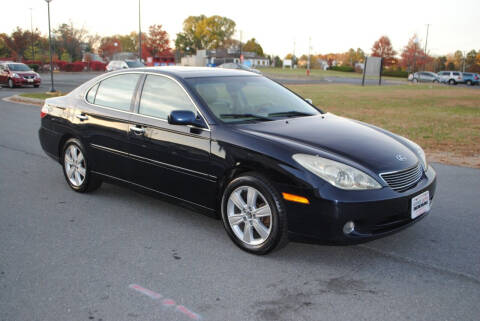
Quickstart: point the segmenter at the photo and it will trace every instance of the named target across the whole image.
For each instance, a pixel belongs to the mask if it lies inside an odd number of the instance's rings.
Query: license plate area
[[[412,198],[411,205],[411,219],[414,219],[430,210],[430,202],[429,191],[426,191]]]

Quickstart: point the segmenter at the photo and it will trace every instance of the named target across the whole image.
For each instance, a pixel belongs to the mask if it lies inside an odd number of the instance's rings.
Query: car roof
[[[188,78],[213,77],[232,76],[258,76],[257,74],[250,72],[242,70],[207,67],[197,67],[175,66],[160,66],[156,67],[150,67],[134,68],[137,70],[145,72],[150,72],[162,74],[166,74],[174,76],[185,79]]]

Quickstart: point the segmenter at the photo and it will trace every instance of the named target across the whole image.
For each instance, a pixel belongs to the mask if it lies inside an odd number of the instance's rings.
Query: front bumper
[[[13,81],[16,86],[27,85],[40,85],[41,83],[41,78],[27,79],[26,79],[22,77],[20,78],[12,78]]]
[[[420,180],[414,187],[402,193],[393,191],[388,186],[378,190],[362,191],[344,191],[329,186],[323,194],[318,191],[310,191],[295,189],[289,189],[290,193],[306,196],[310,201],[309,205],[290,202],[284,202],[287,208],[289,235],[291,239],[318,243],[349,244],[359,243],[382,237],[399,231],[419,221],[429,213],[425,213],[414,219],[411,219],[411,208],[412,198],[428,190],[431,202],[436,188],[436,173],[430,166]],[[355,224],[355,230],[349,234],[343,233],[343,225],[352,220]]]

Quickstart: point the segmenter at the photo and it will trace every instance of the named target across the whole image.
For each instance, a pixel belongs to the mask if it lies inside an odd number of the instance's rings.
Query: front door
[[[172,110],[190,110],[198,113],[191,99],[181,85],[173,79],[165,76],[148,74],[145,79],[138,103],[137,112],[132,115],[129,136],[129,151],[131,160],[131,181],[164,194],[190,202],[210,209],[214,209],[216,178],[211,174],[210,157],[210,132],[208,128],[201,128],[168,124],[167,117]]]

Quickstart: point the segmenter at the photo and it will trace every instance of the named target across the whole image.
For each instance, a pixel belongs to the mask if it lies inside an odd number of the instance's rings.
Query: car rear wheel
[[[15,86],[15,85],[12,79],[8,79],[8,87],[10,88],[14,88]]]
[[[414,83],[418,83],[418,79],[414,78],[413,81]]]
[[[471,80],[467,80],[466,84],[470,86],[472,85],[472,81]]]
[[[92,175],[88,166],[88,162],[86,153],[82,143],[77,139],[71,138],[65,144],[63,150],[63,171],[67,182],[71,188],[75,191],[83,193],[92,191],[100,187],[102,182],[99,178]]]
[[[437,80],[433,80],[433,83],[439,83],[439,81]]]
[[[227,233],[236,245],[248,252],[261,255],[266,254],[275,249],[278,249],[286,245],[288,241],[286,212],[280,195],[270,183],[263,177],[254,173],[250,173],[235,179],[229,183],[224,192],[222,199],[222,220]]]
[[[448,83],[451,85],[456,85],[456,84],[455,80],[451,79],[450,79]]]

